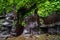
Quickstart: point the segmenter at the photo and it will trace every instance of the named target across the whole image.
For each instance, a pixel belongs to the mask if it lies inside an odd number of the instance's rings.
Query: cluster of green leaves
[[[60,9],[60,1],[54,1],[56,0],[52,1],[47,1],[38,5],[39,10],[38,11],[39,16],[43,16],[43,17],[47,16],[53,11]]]
[[[0,13],[1,15],[4,11],[4,7],[7,11],[8,12],[12,10],[12,4],[13,6],[12,2],[13,3],[11,0],[0,0]]]
[[[60,9],[60,0],[56,1],[58,0],[0,0],[0,14],[2,14],[4,10],[4,7],[7,11],[8,12],[12,11],[14,5],[16,5],[16,12],[17,12],[19,8],[23,7],[30,8],[35,2],[37,4],[38,10],[38,15],[44,17],[49,15],[53,10],[57,10]],[[34,13],[34,9],[31,10],[31,11],[26,14],[30,15]]]

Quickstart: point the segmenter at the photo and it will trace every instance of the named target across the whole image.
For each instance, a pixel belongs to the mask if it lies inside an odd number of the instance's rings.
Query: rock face
[[[58,10],[54,12],[45,18],[42,18],[44,22],[42,23],[46,26],[44,27],[47,28],[48,33],[55,34],[60,34],[59,30],[60,32],[60,10]],[[43,26],[43,25],[42,24],[42,26]]]
[[[23,32],[23,34],[40,34],[40,29],[39,24],[40,26],[39,17],[37,14],[37,13],[36,9],[34,14],[30,16],[25,18],[25,22],[26,22],[25,28]]]
[[[8,35],[12,33],[13,30],[12,30],[14,18],[14,15],[11,13],[7,13],[9,14],[6,14],[4,21],[2,23],[1,33],[4,37],[4,35]]]

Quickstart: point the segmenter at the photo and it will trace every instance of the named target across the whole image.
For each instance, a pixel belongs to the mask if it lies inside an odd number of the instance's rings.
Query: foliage
[[[7,11],[8,12],[12,11],[13,8],[12,8],[15,4],[16,6],[16,12],[17,12],[19,8],[24,7],[28,9],[29,8],[35,3],[37,4],[38,10],[38,15],[44,17],[49,15],[53,10],[57,10],[60,9],[60,1],[58,0],[59,1],[55,0],[51,1],[53,0],[0,0],[0,14],[2,14],[5,7]],[[34,10],[35,9],[31,9],[31,11],[26,14],[30,15],[33,14]],[[58,4],[58,5],[57,6],[57,4]]]
[[[21,8],[25,8],[26,10],[26,12],[22,11],[19,12],[22,14],[22,18],[22,19],[27,16],[29,16],[33,14],[34,13],[34,9],[37,8],[38,8],[38,15],[44,17],[45,17],[52,13],[52,11],[59,10],[60,10],[60,0],[56,1],[58,0],[0,0],[0,15],[2,15],[4,11],[4,7],[5,8],[7,12],[11,12],[13,10],[13,6],[17,7],[16,8],[15,11],[18,12],[19,8],[21,11]],[[35,6],[37,7],[34,7],[33,5],[36,4]],[[24,21],[22,24],[24,25]],[[32,9],[32,7],[33,7],[33,8]],[[23,12],[24,13],[22,13],[22,12]]]
[[[39,6],[39,8],[38,12],[40,16],[48,16],[49,14],[50,13],[55,10],[56,10],[60,9],[60,1],[56,1],[50,2],[51,1],[47,1],[44,3],[39,4],[38,8]],[[57,4],[58,4],[58,5],[57,6]]]

